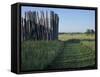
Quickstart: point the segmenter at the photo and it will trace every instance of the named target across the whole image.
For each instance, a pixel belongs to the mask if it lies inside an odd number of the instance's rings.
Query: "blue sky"
[[[95,11],[93,10],[87,10],[73,9],[67,9],[53,8],[39,7],[40,8],[37,7],[23,6],[21,8],[21,15],[24,17],[25,12],[28,11],[42,11],[40,10],[47,11],[53,11],[58,14],[59,18],[59,32],[84,32],[88,29],[95,29]]]

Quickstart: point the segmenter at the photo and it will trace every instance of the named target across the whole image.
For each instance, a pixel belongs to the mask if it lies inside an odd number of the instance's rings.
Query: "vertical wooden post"
[[[21,34],[22,40],[34,39],[32,40],[48,40],[46,41],[50,40],[54,40],[58,39],[58,30],[59,20],[59,16],[58,15],[53,12],[55,11],[50,11],[49,15],[48,12],[49,11],[43,12],[44,11],[37,12],[39,11],[35,11],[31,12],[33,11],[27,11],[29,12],[25,12],[25,17],[21,19],[21,26],[22,28],[20,29],[24,29],[22,31],[22,36]]]

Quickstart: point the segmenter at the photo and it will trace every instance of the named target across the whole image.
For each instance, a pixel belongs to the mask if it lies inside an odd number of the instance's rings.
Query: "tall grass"
[[[50,64],[52,61],[56,56],[59,52],[60,44],[60,42],[58,41],[26,41],[22,43],[22,49],[21,53],[22,59],[21,57],[22,61],[21,66],[22,70],[25,70],[23,71],[28,70],[39,70],[46,69],[49,63]]]

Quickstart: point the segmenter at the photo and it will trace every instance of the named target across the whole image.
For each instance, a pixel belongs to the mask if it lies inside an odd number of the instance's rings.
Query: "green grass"
[[[94,66],[95,62],[95,40],[94,42],[95,37],[94,36],[96,35],[88,35],[88,36],[84,34],[80,35],[82,34],[76,34],[72,35],[68,34],[62,34],[64,35],[59,35],[59,39],[60,41],[57,40],[53,41],[24,41],[21,46],[22,51],[21,52],[22,57],[20,58],[22,59],[21,68],[22,71],[33,70],[44,70],[51,69],[72,68],[77,68],[90,66]]]
[[[63,53],[58,56],[54,62],[50,65],[50,69],[58,68],[62,69],[60,68],[75,68],[79,67],[92,66],[95,64],[95,51],[88,49],[90,48],[85,48],[84,46],[79,43],[65,43],[64,48],[64,49]]]
[[[59,34],[58,38],[59,36],[59,40],[64,41],[66,41],[72,39],[78,39],[82,40],[87,39],[94,40],[95,39],[95,35],[91,35],[83,34]]]
[[[95,41],[81,41],[82,44],[87,47],[95,51]]]
[[[48,41],[50,42],[46,41],[26,41],[22,43],[22,49],[21,53],[22,57],[22,65],[21,63],[22,70],[25,70],[23,71],[28,70],[41,70],[47,67],[52,61],[56,56],[59,52],[60,44],[61,46],[60,42],[56,41]]]

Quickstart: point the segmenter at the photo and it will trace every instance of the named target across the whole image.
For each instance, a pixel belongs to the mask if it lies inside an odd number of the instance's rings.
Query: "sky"
[[[84,10],[80,9],[82,10],[78,9],[67,9],[57,8],[53,8],[39,7],[26,6],[22,6],[21,9],[21,16],[24,17],[25,13],[25,12],[30,11],[49,11],[47,12],[54,11],[57,15],[58,13],[59,19],[59,32],[67,32],[65,33],[72,32],[84,32],[88,29],[94,29],[95,31],[95,11],[93,10]]]

